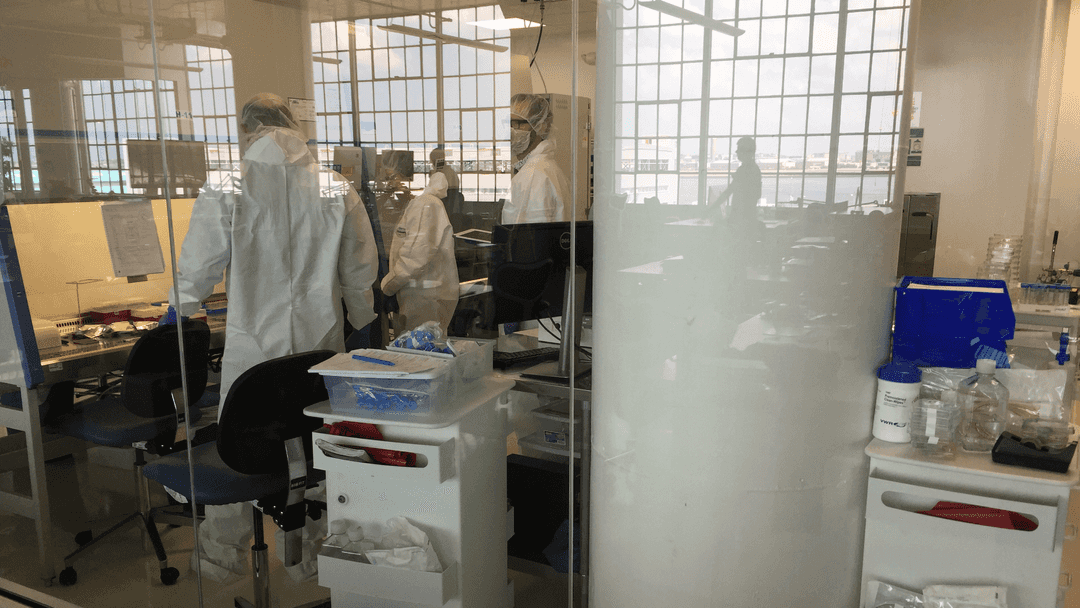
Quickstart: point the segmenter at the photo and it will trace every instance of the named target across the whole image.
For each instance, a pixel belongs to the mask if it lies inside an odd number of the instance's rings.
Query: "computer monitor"
[[[351,181],[358,191],[366,186],[367,182],[374,179],[378,162],[377,152],[374,148],[368,147],[336,146],[333,150],[333,169]]]
[[[379,172],[378,181],[390,181],[395,178],[411,181],[414,176],[414,153],[410,150],[383,150],[379,155]]]
[[[141,140],[127,139],[126,144],[131,187],[144,189],[155,192],[167,187],[170,192],[177,189],[195,190],[203,186],[207,179],[207,155],[205,142],[182,140],[166,140],[164,143],[169,174],[168,184],[165,183],[161,154],[162,144],[161,140]]]
[[[580,340],[582,315],[591,310],[591,275],[593,252],[593,225],[591,221],[577,221],[573,231],[576,237],[575,260],[576,271],[571,272],[571,222],[536,223],[492,226],[492,257],[489,281],[492,291],[493,310],[484,323],[491,327],[506,323],[563,316],[559,363],[547,364],[548,369],[527,369],[522,375],[565,381],[569,379],[569,362],[577,353],[577,346]],[[589,369],[585,363],[574,366],[576,376]],[[568,316],[570,306],[576,314]],[[569,341],[573,327],[573,343]]]

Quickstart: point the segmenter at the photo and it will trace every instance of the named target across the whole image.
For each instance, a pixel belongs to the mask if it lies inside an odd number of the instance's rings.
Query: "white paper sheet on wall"
[[[107,203],[101,205],[102,215],[115,277],[127,277],[161,273],[165,271],[163,255],[150,200],[129,202]]]

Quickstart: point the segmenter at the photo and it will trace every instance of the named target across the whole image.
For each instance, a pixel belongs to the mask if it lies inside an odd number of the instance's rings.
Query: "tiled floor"
[[[198,607],[200,592],[206,607],[231,608],[234,596],[252,597],[251,576],[234,576],[222,583],[196,577],[189,566],[194,543],[192,528],[159,526],[170,564],[181,572],[178,583],[167,587],[159,581],[159,565],[151,549],[143,547],[143,533],[134,524],[92,547],[75,561],[79,581],[73,586],[47,585],[38,577],[36,528],[34,521],[0,511],[0,578],[84,608],[147,606],[162,607]],[[74,533],[89,526],[95,531],[102,531],[135,508],[134,477],[130,470],[119,468],[130,458],[126,453],[93,447],[86,456],[48,464],[54,519],[54,539],[64,553],[75,549]],[[297,583],[288,576],[279,560],[274,557],[273,524],[268,518],[265,526],[270,552],[270,574],[274,606],[289,607],[329,597],[329,590],[320,586],[313,580]],[[514,582],[516,608],[554,608],[567,605],[565,580],[512,571],[508,575]],[[17,472],[0,473],[0,485],[20,487],[27,482],[24,474]],[[153,504],[165,504],[167,497],[160,489],[153,493]],[[80,512],[85,503],[87,514]]]

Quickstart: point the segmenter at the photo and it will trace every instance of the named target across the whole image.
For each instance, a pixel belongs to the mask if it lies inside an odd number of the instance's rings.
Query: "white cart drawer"
[[[321,439],[334,444],[355,448],[372,448],[410,452],[417,454],[417,467],[402,467],[360,462],[328,456],[315,445],[314,450],[314,467],[329,472],[338,472],[372,478],[376,480],[404,481],[420,484],[440,484],[456,476],[455,442],[452,438],[438,445],[384,441],[332,435],[323,430],[318,430],[313,433],[313,440]]]
[[[879,478],[872,474],[869,479],[866,514],[868,526],[874,521],[887,522],[919,536],[944,542],[950,538],[986,542],[988,550],[1021,545],[1048,552],[1058,550],[1057,537],[1059,506],[989,497],[928,487]],[[948,501],[1013,511],[1036,519],[1037,529],[1029,531],[1003,529],[926,515],[915,512],[932,508],[939,501]]]
[[[359,556],[342,552],[338,547],[323,547],[318,557],[319,585],[359,595],[428,606],[441,606],[458,595],[458,566],[455,561],[446,566],[442,572],[423,572],[384,566],[377,566],[363,562]]]

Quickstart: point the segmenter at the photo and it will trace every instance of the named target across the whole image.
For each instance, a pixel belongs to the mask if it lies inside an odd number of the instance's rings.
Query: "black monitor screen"
[[[527,320],[542,319],[562,314],[566,272],[570,265],[571,224],[566,222],[493,225],[492,232],[493,251],[489,280],[494,296],[494,314],[487,319],[489,326]],[[593,226],[591,221],[578,221],[576,225],[576,264],[587,271],[584,313],[591,310],[591,277],[593,246]]]

